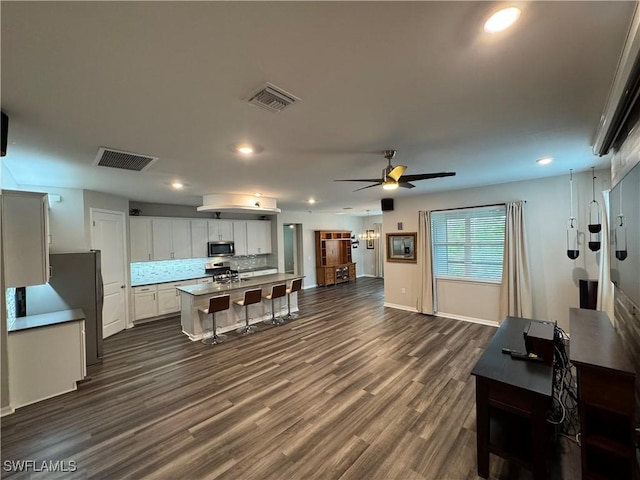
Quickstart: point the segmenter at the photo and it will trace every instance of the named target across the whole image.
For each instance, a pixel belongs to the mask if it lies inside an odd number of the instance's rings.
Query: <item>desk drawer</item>
[[[588,368],[578,367],[579,391],[580,400],[587,404],[597,406],[622,413],[632,414],[634,411],[634,377],[630,375],[624,375],[619,373]],[[602,379],[606,376],[606,388],[603,388],[604,383]]]
[[[505,411],[514,413],[523,416],[530,416],[533,411],[533,407],[536,397],[532,392],[526,392],[518,388],[512,387],[501,383],[493,382],[488,382],[488,401],[489,405]]]

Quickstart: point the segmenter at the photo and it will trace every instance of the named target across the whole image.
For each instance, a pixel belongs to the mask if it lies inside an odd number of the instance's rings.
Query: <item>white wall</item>
[[[397,232],[397,222],[403,222],[404,232],[417,232],[419,210],[434,210],[491,204],[519,200],[527,200],[525,209],[527,228],[527,238],[533,290],[533,317],[540,319],[557,321],[562,328],[568,331],[568,308],[579,306],[578,280],[583,279],[597,279],[599,253],[593,253],[585,246],[589,234],[581,237],[582,244],[579,258],[573,261],[566,256],[566,221],[570,214],[569,197],[569,174],[560,176],[457,191],[442,192],[416,197],[400,197],[395,199],[395,210],[383,213],[384,232],[390,233]],[[411,309],[417,309],[418,293],[418,264],[385,263],[385,303]],[[578,229],[585,233],[588,220],[588,207],[591,200],[591,171],[574,175],[574,213],[578,220]],[[601,205],[600,192],[610,187],[610,174],[608,170],[596,171],[596,199]],[[461,310],[449,312],[463,316],[471,316],[464,305],[468,298],[459,293]],[[493,305],[485,304],[478,306],[478,312],[492,311]],[[423,259],[418,251],[418,263]],[[472,298],[476,298],[475,293],[470,289]]]
[[[283,224],[302,224],[303,249],[304,263],[302,272],[305,276],[303,283],[305,289],[317,285],[315,265],[315,230],[349,230],[356,235],[360,230],[362,223],[359,217],[322,213],[296,212],[283,212],[274,219],[277,223],[278,271],[284,271],[284,257]],[[352,250],[352,259],[356,264],[356,276],[362,276],[362,246]]]

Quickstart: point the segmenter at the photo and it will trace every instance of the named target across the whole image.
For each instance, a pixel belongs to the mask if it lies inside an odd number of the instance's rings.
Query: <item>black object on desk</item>
[[[549,433],[546,418],[553,391],[553,366],[540,362],[518,361],[502,353],[503,348],[520,352],[525,352],[523,332],[530,319],[514,317],[506,317],[471,372],[476,378],[477,440],[478,475],[488,479],[489,471],[489,457],[492,453],[519,464],[533,471],[534,479],[547,479],[549,468]]]

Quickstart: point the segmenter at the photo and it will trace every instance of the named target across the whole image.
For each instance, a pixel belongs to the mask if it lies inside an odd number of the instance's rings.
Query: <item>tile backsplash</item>
[[[241,270],[248,270],[267,266],[267,256],[264,255],[260,256],[243,256],[216,258],[208,258],[210,257],[185,259],[141,262],[135,262],[130,264],[131,279],[131,285],[136,286],[185,280],[197,278],[205,276],[205,263],[213,261],[221,261],[230,262],[230,269]]]
[[[232,269],[239,270],[249,270],[253,269],[267,266],[267,256],[263,255],[258,256],[253,255],[249,256],[240,256],[232,257],[230,263]]]
[[[193,258],[191,259],[170,260],[143,262],[135,262],[130,264],[131,276],[131,285],[135,286],[184,280],[206,276],[204,264],[211,259],[205,258]]]
[[[16,308],[15,293],[16,289],[12,287],[6,289],[5,294],[6,307],[7,319],[7,325],[9,329],[15,321],[16,315]]]

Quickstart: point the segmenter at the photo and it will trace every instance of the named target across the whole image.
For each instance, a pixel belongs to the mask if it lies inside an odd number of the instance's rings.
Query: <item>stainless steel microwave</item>
[[[213,242],[208,242],[208,257],[229,256],[235,255],[234,241],[215,241]]]

